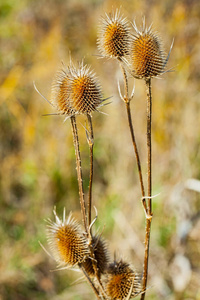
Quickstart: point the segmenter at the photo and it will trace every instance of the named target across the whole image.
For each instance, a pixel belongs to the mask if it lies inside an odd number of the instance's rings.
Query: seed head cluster
[[[99,30],[97,43],[99,51],[103,56],[113,58],[111,57],[117,58],[121,58],[126,55],[128,54],[129,49],[130,35],[130,31],[128,23],[128,21],[121,15],[120,14],[119,10],[116,10],[116,12],[109,15],[106,14],[105,17],[102,17],[102,21]]]
[[[148,78],[155,77],[163,73],[166,63],[166,56],[160,39],[156,33],[151,30],[151,27],[147,28],[144,27],[141,32],[137,28],[135,24],[133,24],[136,33],[133,37],[131,44],[130,52],[131,68],[135,77],[140,78]]]
[[[89,114],[93,111],[97,110],[100,105],[101,105],[103,100],[102,95],[102,90],[100,85],[93,71],[91,71],[90,67],[81,63],[76,69],[72,62],[68,69],[64,69],[58,72],[56,75],[52,85],[52,93],[51,102],[56,108],[60,114],[64,114],[68,116],[71,116],[75,114]]]
[[[108,264],[109,259],[107,247],[105,242],[100,236],[96,235],[97,236],[93,236],[92,240],[92,244],[94,251],[94,256],[97,263],[98,276],[100,277],[103,273],[104,274]],[[95,274],[92,261],[90,258],[88,258],[84,261],[83,265],[86,271],[89,276],[94,276]]]
[[[71,106],[79,113],[90,113],[98,108],[101,104],[103,100],[102,98],[102,94],[101,87],[94,73],[90,69],[87,65],[83,66],[82,63],[78,69],[71,67],[69,71],[70,77],[70,86],[69,95]]]
[[[103,56],[113,58],[117,58],[128,64],[130,70],[132,75],[136,78],[146,78],[144,79],[155,77],[163,73],[169,57],[167,57],[163,48],[162,42],[157,33],[152,30],[151,27],[147,28],[144,20],[141,31],[136,27],[135,21],[132,25],[132,29],[134,29],[135,33],[132,33],[128,22],[126,18],[121,15],[119,9],[115,12],[102,18],[98,36],[97,44],[99,51]]]
[[[129,264],[120,260],[109,265],[107,273],[107,277],[105,283],[105,287],[107,294],[111,299],[116,300],[125,300],[129,294],[130,291],[132,287],[132,290],[131,297],[134,297],[138,295],[141,291],[141,287],[139,278],[136,272],[135,272],[130,268]]]
[[[60,220],[54,209],[54,214],[57,222],[54,222],[49,219],[48,221],[48,225],[47,229],[48,233],[48,242],[51,248],[52,254],[59,265],[66,265],[70,267],[74,266],[77,264],[81,263],[89,256],[89,252],[87,240],[84,235],[79,224],[77,222],[70,214],[67,220],[65,218],[65,211],[63,216],[63,220]]]
[[[70,103],[69,94],[70,85],[69,84],[69,74],[64,69],[59,71],[58,71],[53,81],[52,88],[51,102],[56,108],[59,112],[59,113],[71,116],[72,115],[76,112],[75,111],[72,107]]]

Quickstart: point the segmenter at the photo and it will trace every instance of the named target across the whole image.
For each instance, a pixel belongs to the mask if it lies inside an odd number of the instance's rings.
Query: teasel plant
[[[143,24],[140,31],[137,27],[135,21],[131,25],[123,16],[118,9],[101,18],[98,35],[97,46],[102,57],[113,58],[117,60],[121,68],[124,81],[124,97],[122,94],[120,86],[118,81],[118,87],[120,98],[124,101],[126,108],[129,127],[137,164],[142,196],[142,202],[146,219],[145,240],[145,244],[142,287],[141,299],[144,300],[147,287],[148,266],[149,256],[150,232],[153,213],[152,212],[152,134],[151,130],[152,118],[152,103],[151,80],[152,78],[160,76],[166,72],[166,67],[173,45],[173,41],[167,56],[164,50],[162,41],[157,32],[152,30],[152,26],[147,27],[145,23],[145,17],[143,20]],[[134,87],[130,96],[129,95],[128,75],[130,75],[136,79],[142,79],[145,81],[147,98],[147,180],[147,195],[145,194],[145,190],[139,153],[135,137],[130,107],[130,103],[134,96],[135,87]]]
[[[108,261],[107,250],[101,237],[95,236],[92,232],[92,226],[96,218],[92,221],[91,215],[92,205],[92,194],[93,172],[93,153],[94,137],[91,113],[99,108],[102,104],[104,100],[102,96],[102,90],[98,80],[94,72],[90,68],[90,67],[81,63],[77,68],[71,63],[67,73],[61,80],[55,82],[53,90],[53,98],[58,104],[61,100],[60,93],[64,95],[66,103],[74,113],[70,116],[72,127],[73,137],[76,156],[77,174],[82,215],[83,222],[88,242],[88,246],[90,254],[84,262],[80,265],[82,270],[93,288],[94,292],[98,297],[99,293],[91,280],[92,274],[96,279],[103,294],[103,287],[100,279],[101,275],[104,271]],[[81,114],[86,115],[89,127],[89,130],[86,129],[86,134],[90,152],[90,173],[88,197],[88,204],[86,209],[86,204],[83,186],[83,180],[81,166],[81,159],[80,155],[78,134],[76,122],[76,115]],[[62,88],[65,88],[65,79],[67,79],[66,90],[63,94]]]
[[[153,214],[152,209],[152,128],[151,130],[152,122],[152,98],[151,83],[152,79],[161,75],[167,72],[166,67],[173,45],[173,41],[167,56],[161,39],[158,34],[158,33],[153,30],[151,24],[148,28],[145,23],[145,19],[143,19],[143,24],[140,31],[137,27],[135,21],[132,25],[135,31],[134,35],[132,36],[132,40],[130,50],[130,62],[131,72],[133,76],[138,79],[144,79],[146,87],[147,103],[147,172],[147,202],[146,225],[145,248],[144,260],[143,283],[143,290],[144,292],[141,296],[141,300],[145,299],[145,290],[147,285],[148,267],[149,253],[150,237],[151,223]]]
[[[120,89],[119,82],[118,85],[119,93],[121,98],[125,104],[126,108],[128,123],[130,131],[133,146],[137,163],[139,177],[141,189],[142,197],[142,201],[145,212],[147,211],[146,204],[144,197],[145,197],[145,192],[142,172],[141,167],[140,158],[135,136],[130,107],[130,103],[134,96],[134,87],[130,96],[129,95],[128,77],[124,62],[126,62],[130,51],[131,37],[131,28],[129,23],[127,19],[121,13],[118,9],[115,11],[113,11],[109,14],[105,14],[105,17],[102,17],[99,26],[97,45],[99,51],[103,58],[116,59],[119,64],[122,71],[123,76],[124,80],[124,88],[125,92],[123,97]]]
[[[130,264],[123,260],[122,259],[118,260],[115,257],[113,262],[109,264],[104,282],[105,289],[109,299],[116,299],[121,300],[133,298],[141,294],[141,286],[140,277],[135,270],[133,270],[130,266]]]
[[[140,295],[141,299],[145,298],[147,287],[150,234],[152,215],[152,150],[151,139],[152,105],[151,79],[159,76],[166,72],[166,67],[172,47],[166,56],[160,37],[151,27],[147,27],[144,20],[140,31],[134,21],[131,25],[118,9],[102,17],[99,28],[97,44],[101,57],[116,60],[121,68],[124,84],[124,95],[123,95],[118,81],[118,88],[120,97],[125,104],[129,129],[136,159],[140,183],[142,204],[146,219],[145,240],[144,259],[142,281],[140,276],[128,262],[123,259],[116,259],[116,255],[111,263],[107,245],[104,240],[101,233],[93,233],[93,226],[97,218],[97,209],[95,217],[92,221],[92,210],[93,160],[94,134],[92,120],[92,113],[104,105],[105,100],[102,95],[102,88],[95,74],[90,67],[82,62],[75,66],[71,59],[69,66],[63,66],[61,70],[57,72],[53,82],[51,100],[49,101],[35,88],[38,93],[49,102],[57,112],[53,114],[64,115],[65,121],[70,118],[75,151],[77,175],[82,221],[82,226],[73,218],[72,213],[66,218],[64,208],[62,220],[58,216],[54,207],[53,211],[55,220],[47,219],[47,239],[51,253],[44,249],[58,264],[57,269],[65,269],[77,267],[81,270],[95,293],[97,299],[111,300],[128,300]],[[147,194],[146,196],[140,158],[135,136],[130,105],[134,97],[135,86],[130,94],[128,76],[145,80],[147,95]],[[77,115],[85,115],[87,120],[86,136],[89,147],[90,167],[88,194],[87,201],[84,193],[82,168],[78,134]]]
[[[58,263],[58,270],[68,269],[73,267],[78,266],[82,271],[93,290],[99,300],[99,293],[83,264],[86,261],[90,259],[91,251],[88,240],[86,232],[82,228],[80,224],[72,217],[72,213],[71,212],[66,220],[64,208],[63,215],[62,221],[57,215],[55,207],[53,211],[55,218],[55,222],[50,219],[47,219],[47,239],[51,252],[50,254],[42,245],[42,247],[45,251],[51,257]]]
[[[73,267],[77,265],[83,272],[86,278],[90,284],[96,296],[100,299],[100,294],[105,294],[103,288],[101,281],[101,275],[105,272],[109,258],[107,246],[102,237],[92,232],[92,227],[97,218],[97,209],[95,218],[92,222],[91,212],[92,208],[93,161],[93,151],[94,137],[92,121],[92,111],[98,111],[106,99],[103,99],[101,86],[95,74],[88,65],[81,64],[80,62],[76,68],[71,59],[69,67],[64,66],[57,72],[52,84],[52,91],[51,100],[49,101],[41,94],[35,86],[36,91],[56,109],[56,114],[65,116],[65,122],[69,117],[71,124],[76,160],[77,177],[78,181],[80,204],[82,216],[82,221],[84,229],[81,231],[79,224],[70,215],[66,221],[64,210],[63,221],[61,221],[54,210],[56,222],[47,219],[48,225],[48,240],[52,254],[51,256],[59,263],[58,267],[66,268]],[[86,206],[85,196],[83,186],[83,180],[77,123],[76,119],[79,114],[86,115],[88,123],[89,129],[85,129],[90,152],[90,174],[87,207]],[[94,277],[98,284],[97,288],[93,282]]]

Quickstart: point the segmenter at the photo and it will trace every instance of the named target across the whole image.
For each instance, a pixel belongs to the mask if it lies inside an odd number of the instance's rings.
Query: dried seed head
[[[97,43],[99,51],[103,56],[110,57],[120,58],[128,54],[129,50],[130,30],[128,25],[128,21],[121,15],[119,10],[116,10],[116,13],[112,12],[112,14],[107,15],[103,18],[102,16],[102,24],[100,25]]]
[[[95,75],[90,69],[91,68],[86,65],[81,64],[80,63],[79,68],[76,69],[72,64],[69,68],[70,78],[70,103],[74,110],[78,113],[90,113],[98,108],[101,104],[103,100],[102,98],[102,94],[101,87]]]
[[[116,300],[125,300],[129,294],[130,291],[132,287],[132,290],[131,297],[135,297],[137,295],[141,292],[141,287],[139,278],[136,272],[133,271],[129,266],[129,264],[121,260],[117,262],[115,260],[114,263],[110,264],[108,268],[106,281],[105,282],[105,286],[107,294],[111,299]]]
[[[97,268],[98,274],[100,277],[102,273],[103,274],[107,268],[108,260],[109,262],[109,257],[107,247],[105,241],[99,236],[97,235],[92,238],[92,245],[96,262],[97,262]],[[94,276],[95,274],[92,261],[90,258],[87,258],[83,263],[83,265],[86,271],[89,276]]]
[[[130,49],[131,64],[131,68],[133,71],[133,75],[138,78],[149,78],[157,76],[163,73],[168,59],[167,60],[166,55],[163,49],[162,43],[160,39],[156,33],[151,30],[151,25],[149,28],[145,28],[145,22],[141,31],[138,30],[134,22],[133,26],[136,32],[136,33],[133,37]]]
[[[70,87],[69,86],[70,82],[69,75],[64,69],[57,72],[57,73],[53,81],[52,88],[51,102],[57,109],[60,114],[63,114],[71,116],[72,115],[76,112],[75,111],[71,106],[70,101],[69,95],[70,97],[69,89]]]
[[[89,250],[87,241],[82,230],[80,226],[75,219],[74,220],[71,213],[66,221],[65,216],[65,209],[63,215],[63,220],[60,220],[54,209],[54,214],[57,222],[54,222],[49,219],[48,222],[48,242],[50,246],[53,255],[56,261],[61,265],[66,265],[70,267],[83,262],[89,255]]]

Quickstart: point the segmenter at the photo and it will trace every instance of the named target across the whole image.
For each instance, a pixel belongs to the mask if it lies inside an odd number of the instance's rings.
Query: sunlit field
[[[0,0],[0,6],[0,198],[0,300],[69,300],[82,300],[95,299],[93,292],[81,273],[70,270],[57,270],[57,264],[42,248],[40,243],[49,251],[46,234],[46,219],[54,219],[53,209],[56,205],[57,215],[62,216],[64,206],[67,215],[72,211],[77,220],[81,223],[81,218],[74,149],[70,121],[63,116],[56,115],[53,107],[38,94],[33,85],[49,100],[51,96],[51,87],[55,72],[72,61],[88,63],[96,73],[102,86],[104,98],[109,98],[106,105],[92,115],[94,131],[94,165],[93,204],[98,212],[98,218],[94,226],[95,230],[102,233],[108,245],[111,259],[116,253],[117,257],[125,259],[142,275],[143,267],[145,228],[145,217],[141,202],[141,195],[136,162],[128,128],[125,108],[118,92],[118,80],[123,88],[123,79],[116,60],[101,58],[96,44],[98,27],[101,16],[120,7],[123,15],[140,26],[144,16],[148,27],[152,22],[154,30],[158,31],[167,54],[174,39],[174,43],[166,69],[168,72],[152,80],[153,107],[152,136],[153,215],[151,234],[149,269],[146,299],[187,300],[200,299],[200,97],[200,2],[196,0],[141,1],[83,0],[34,0]],[[146,137],[146,92],[144,80],[133,79],[130,74],[129,79],[130,90],[135,84],[135,94],[131,104],[132,117],[146,185],[147,162]],[[90,165],[88,147],[85,129],[87,118],[83,115],[77,117],[85,192],[88,193]],[[91,217],[96,217],[94,208]]]

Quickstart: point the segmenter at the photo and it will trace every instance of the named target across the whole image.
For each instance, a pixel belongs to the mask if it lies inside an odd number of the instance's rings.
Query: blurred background
[[[0,5],[0,176],[0,300],[50,299],[54,300],[71,299],[78,300],[95,298],[88,284],[83,281],[73,284],[76,279],[83,276],[73,271],[54,271],[57,265],[40,247],[38,240],[47,248],[45,219],[54,217],[52,211],[55,204],[60,217],[65,206],[68,214],[72,210],[79,221],[81,220],[79,204],[74,151],[70,123],[59,116],[42,116],[54,112],[51,106],[34,90],[33,81],[44,96],[51,99],[51,84],[56,71],[61,68],[61,60],[68,66],[70,55],[75,62],[81,61],[90,64],[97,74],[102,85],[105,98],[112,96],[111,103],[101,109],[104,114],[94,112],[93,121],[95,140],[95,162],[93,194],[94,204],[98,210],[98,220],[95,225],[97,230],[102,231],[105,224],[103,235],[107,241],[112,259],[115,251],[119,258],[123,257],[128,261],[141,273],[143,264],[145,225],[145,217],[140,201],[141,196],[136,164],[128,130],[125,107],[119,97],[116,82],[122,78],[117,62],[99,58],[96,43],[99,20],[104,13],[121,7],[121,12],[131,21],[135,19],[139,27],[145,15],[147,26],[153,22],[153,26],[161,35],[167,52],[174,38],[174,45],[167,68],[175,71],[164,74],[161,79],[154,79],[152,83],[153,105],[153,194],[158,196],[153,199],[153,216],[150,251],[149,273],[147,299],[200,299],[200,116],[199,88],[200,70],[200,4],[198,0],[166,1],[150,0],[146,1],[82,0],[20,0],[1,0]],[[136,136],[141,157],[143,173],[146,178],[146,99],[144,82],[136,80],[135,96],[132,102],[132,110]],[[85,191],[87,193],[89,173],[89,154],[84,127],[86,122],[84,117],[78,117]],[[130,87],[135,83],[130,77]]]

